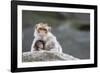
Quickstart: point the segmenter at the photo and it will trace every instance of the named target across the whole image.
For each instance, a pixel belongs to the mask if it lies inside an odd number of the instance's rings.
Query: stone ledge
[[[66,60],[79,60],[79,59],[67,54],[55,52],[45,51],[35,51],[33,52],[23,52],[22,57],[22,62],[29,62],[42,61],[53,61]]]

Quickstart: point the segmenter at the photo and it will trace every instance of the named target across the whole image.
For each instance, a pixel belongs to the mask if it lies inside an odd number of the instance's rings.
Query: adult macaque
[[[49,26],[45,23],[39,23],[38,25],[37,23],[35,29],[34,34],[34,38],[31,48],[31,52],[35,51],[35,50],[34,46],[36,41],[39,40],[43,40],[45,43],[45,50],[56,52],[58,52],[62,53],[62,49],[59,43],[56,38],[51,32],[51,27]]]

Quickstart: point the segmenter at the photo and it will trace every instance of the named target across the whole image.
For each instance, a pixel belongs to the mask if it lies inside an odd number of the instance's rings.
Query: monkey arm
[[[47,43],[46,42],[46,47],[49,48],[50,51],[59,52],[63,53],[62,52],[62,49],[59,43],[56,38],[57,37],[49,37]]]
[[[34,38],[34,39],[31,46],[31,52],[35,51],[35,47],[34,49],[35,44],[38,39],[36,38]]]
[[[53,48],[52,47],[51,51],[57,51],[61,53],[62,53],[62,48],[57,40],[53,41],[55,42],[55,44]]]

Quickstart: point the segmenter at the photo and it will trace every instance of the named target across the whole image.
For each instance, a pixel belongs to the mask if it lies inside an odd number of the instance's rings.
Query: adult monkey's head
[[[51,27],[47,25],[49,24],[46,23],[38,23],[37,25],[36,23],[35,31],[36,29],[37,33],[40,37],[44,37],[51,31]]]

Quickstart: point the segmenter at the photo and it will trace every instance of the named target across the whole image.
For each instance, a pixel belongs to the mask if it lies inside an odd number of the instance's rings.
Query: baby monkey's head
[[[45,48],[45,42],[41,40],[37,40],[35,43],[34,49],[35,48],[38,52],[40,50],[44,50]]]

